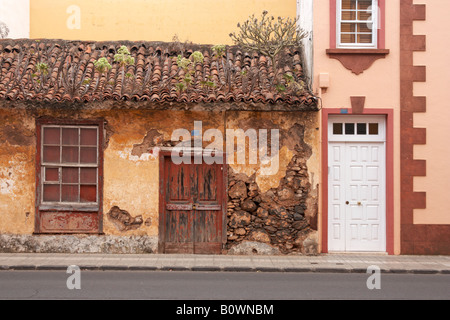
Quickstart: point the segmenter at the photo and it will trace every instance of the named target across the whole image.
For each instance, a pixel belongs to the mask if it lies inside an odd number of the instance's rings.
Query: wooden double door
[[[159,251],[165,253],[221,254],[223,244],[226,240],[226,231],[224,230],[226,214],[224,179],[225,173],[223,164],[194,164],[194,158],[190,164],[173,164],[170,155],[161,155],[160,160],[160,216]]]

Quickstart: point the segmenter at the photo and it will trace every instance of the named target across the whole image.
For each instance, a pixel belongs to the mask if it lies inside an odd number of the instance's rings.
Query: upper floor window
[[[378,30],[378,21],[379,17],[378,0],[337,0],[336,7],[336,41],[337,48],[377,48]]]

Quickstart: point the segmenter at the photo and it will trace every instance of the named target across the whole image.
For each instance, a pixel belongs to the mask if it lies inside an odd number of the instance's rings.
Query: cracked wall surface
[[[241,164],[229,165],[234,174],[240,174],[254,178],[252,188],[264,195],[276,191],[278,198],[290,198],[290,190],[279,190],[288,178],[293,159],[302,158],[299,163],[307,168],[308,191],[305,195],[305,203],[310,203],[303,210],[305,217],[312,216],[308,223],[308,229],[315,224],[310,222],[317,218],[317,185],[318,169],[317,114],[313,112],[250,112],[198,110],[158,110],[142,108],[136,109],[131,108],[129,103],[104,103],[80,105],[34,105],[30,103],[14,103],[14,108],[9,102],[0,102],[0,109],[0,235],[21,235],[32,236],[35,229],[36,127],[35,120],[42,117],[64,119],[104,119],[104,135],[103,210],[103,232],[105,236],[120,237],[142,237],[152,239],[157,238],[159,233],[159,159],[154,147],[169,147],[175,144],[170,141],[173,130],[183,128],[191,132],[194,128],[194,121],[202,121],[203,132],[209,129],[218,129],[223,133],[225,128],[260,129],[279,128],[281,132],[280,169],[274,176],[263,176],[258,173],[258,165]],[[246,239],[262,243],[268,238],[255,232],[245,232]],[[256,210],[248,208],[249,212],[256,215]],[[203,141],[203,147],[209,145],[210,141]]]

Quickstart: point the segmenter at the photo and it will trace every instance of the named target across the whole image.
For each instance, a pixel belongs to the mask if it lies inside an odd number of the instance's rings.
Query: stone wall
[[[237,246],[248,248],[243,253],[256,253],[262,249],[250,246],[249,243],[263,243],[277,250],[283,254],[295,253],[308,254],[314,254],[318,253],[317,232],[317,188],[311,184],[307,163],[312,154],[312,149],[304,141],[304,127],[296,123],[291,129],[286,131],[282,142],[286,145],[293,136],[296,140],[293,148],[294,154],[287,166],[285,176],[281,178],[277,187],[262,192],[256,181],[256,174],[249,176],[243,173],[235,173],[232,168],[229,169],[228,184],[229,188],[227,210],[227,248],[235,253]]]

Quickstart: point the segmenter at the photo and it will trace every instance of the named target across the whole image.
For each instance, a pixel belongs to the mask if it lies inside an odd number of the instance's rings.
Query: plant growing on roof
[[[229,34],[235,44],[248,51],[254,51],[268,57],[271,61],[274,72],[274,77],[271,84],[273,85],[276,80],[278,86],[287,79],[281,79],[279,69],[279,55],[288,47],[301,47],[301,40],[307,37],[309,33],[298,27],[298,19],[285,18],[269,16],[267,11],[263,11],[261,18],[256,18],[255,15],[250,16],[249,19],[242,24],[238,24],[239,32]]]
[[[125,68],[130,65],[134,65],[135,61],[135,60],[131,55],[127,47],[123,45],[122,45],[114,56],[114,61],[117,62],[122,70],[121,72],[122,78],[122,93],[125,86]],[[126,77],[129,78],[131,77]]]
[[[196,51],[191,54],[189,59],[185,58],[180,55],[178,55],[176,63],[179,68],[184,71],[184,77],[179,77],[180,82],[175,85],[178,92],[186,91],[193,82],[192,76],[195,72],[195,65],[198,63],[203,63],[204,59],[203,55],[200,51]]]
[[[105,57],[101,57],[103,58],[100,58],[94,62],[95,69],[99,74],[99,75],[96,82],[96,86],[94,90],[94,92],[96,91],[99,85],[100,80],[103,74],[112,69],[112,67],[111,65]]]

